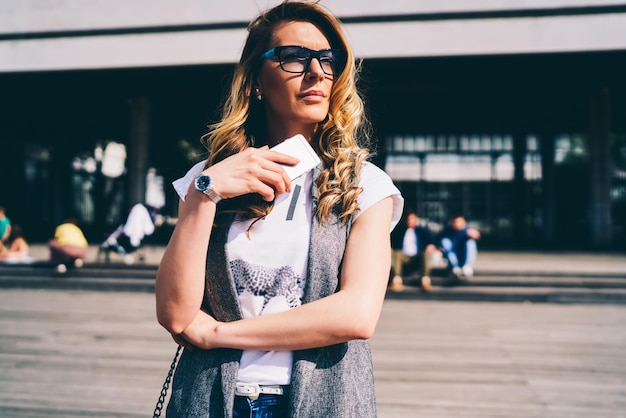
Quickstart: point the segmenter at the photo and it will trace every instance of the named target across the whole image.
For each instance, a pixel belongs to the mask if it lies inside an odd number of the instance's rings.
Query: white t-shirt
[[[234,276],[239,301],[244,318],[285,311],[300,306],[307,275],[308,255],[312,217],[312,204],[311,189],[313,182],[313,169],[292,181],[291,192],[277,196],[273,209],[267,217],[252,224],[253,220],[235,220],[229,230],[227,242],[227,258]],[[244,382],[265,385],[286,385],[290,383],[292,360],[292,351],[267,351],[245,350],[241,357],[238,380]],[[387,174],[373,164],[366,162],[361,170],[360,184],[364,191],[358,197],[359,211],[354,214],[353,221],[371,206],[390,195],[393,200],[393,213],[390,232],[402,216],[403,198]],[[183,201],[191,181],[202,171],[205,162],[197,163],[183,178],[174,182],[174,187]]]
[[[403,242],[402,253],[406,255],[411,257],[415,256],[418,252],[418,248],[417,235],[414,228],[407,228],[404,235]]]

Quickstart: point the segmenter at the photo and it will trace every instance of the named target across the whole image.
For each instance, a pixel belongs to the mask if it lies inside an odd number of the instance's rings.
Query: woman
[[[390,265],[390,232],[401,216],[403,199],[386,174],[365,160],[369,153],[356,142],[365,139],[363,105],[356,89],[356,61],[335,17],[315,3],[285,2],[262,14],[250,24],[248,36],[221,119],[208,134],[209,159],[197,165],[174,185],[181,197],[178,221],[159,267],[156,285],[157,314],[159,321],[185,349],[176,370],[167,416],[248,416],[260,412],[275,417],[370,417],[376,415],[371,355],[366,341],[373,333],[382,308]],[[298,165],[299,159],[268,149],[297,134],[304,135],[321,160],[320,166],[291,181],[283,167]]]
[[[6,247],[0,242],[0,261],[10,263],[20,263],[33,261],[29,255],[29,245],[24,236],[23,231],[20,225],[14,225],[9,236],[8,243],[8,247]]]
[[[84,260],[87,254],[88,248],[88,242],[83,232],[77,224],[77,221],[73,219],[67,219],[55,228],[54,237],[48,241],[48,248],[50,252],[50,260],[56,267],[57,272],[62,274],[67,272],[68,265],[71,264],[77,268],[82,268],[84,264]]]

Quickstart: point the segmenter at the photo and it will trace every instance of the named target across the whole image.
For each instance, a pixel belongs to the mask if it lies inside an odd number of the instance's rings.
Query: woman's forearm
[[[215,204],[200,193],[193,191],[188,194],[186,202],[181,202],[179,210],[179,219],[165,251],[157,272],[156,283],[156,293],[157,315],[159,322],[173,334],[179,334],[193,321],[200,308],[204,292],[205,271],[207,250],[215,214]]]
[[[369,308],[355,303],[356,296],[347,291],[341,291],[323,299],[299,307],[283,313],[271,314],[228,323],[218,323],[211,336],[216,346],[255,350],[295,350],[326,346],[356,339],[368,339],[372,335],[379,317],[382,300]]]
[[[355,303],[361,295],[355,295],[348,291],[340,291],[332,295],[282,313],[276,313],[230,322],[218,322],[201,310],[194,321],[181,335],[192,344],[202,349],[223,348],[231,348],[247,350],[296,350],[326,346],[356,339],[368,339],[373,333],[380,314],[383,296],[377,301]]]

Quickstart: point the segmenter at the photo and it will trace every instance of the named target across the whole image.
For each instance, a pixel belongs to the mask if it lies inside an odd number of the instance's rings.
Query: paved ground
[[[622,254],[482,251],[479,255],[475,277],[468,283],[454,287],[438,286],[426,295],[409,281],[405,292],[388,294],[378,331],[372,341],[380,417],[395,417],[626,417],[626,256]],[[144,262],[127,267],[121,257],[113,255],[111,263],[97,263],[97,247],[91,247],[85,269],[65,277],[55,277],[45,264],[47,248],[35,244],[31,254],[45,266],[0,267],[0,417],[147,417],[152,411],[176,347],[155,321],[153,293],[155,271],[164,247],[143,247]]]
[[[487,303],[387,300],[377,332],[372,341],[380,418],[415,417],[437,418],[458,417],[538,417],[603,418],[626,417],[626,305],[579,305],[516,303]],[[67,290],[1,289],[0,294],[0,416],[5,418],[74,417],[145,417],[151,414],[175,349],[174,344],[155,321],[153,295],[145,292],[102,292]]]

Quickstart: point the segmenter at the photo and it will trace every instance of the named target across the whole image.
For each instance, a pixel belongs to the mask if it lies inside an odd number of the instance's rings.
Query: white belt
[[[260,394],[283,395],[284,393],[284,388],[279,385],[260,385],[252,383],[246,383],[236,382],[235,395],[238,396],[246,396],[252,400],[256,400]]]

